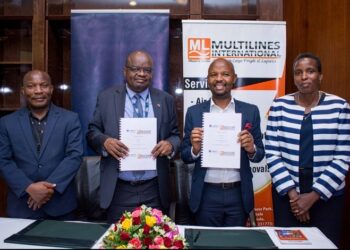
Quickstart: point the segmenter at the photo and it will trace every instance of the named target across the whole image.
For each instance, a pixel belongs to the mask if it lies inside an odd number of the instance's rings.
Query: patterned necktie
[[[143,110],[141,102],[141,96],[138,94],[137,93],[134,97],[135,101],[134,104],[134,108],[133,117],[143,117]]]
[[[134,103],[134,108],[133,117],[143,118],[143,110],[141,102],[141,96],[139,94],[135,94],[137,95],[134,95],[135,102]],[[146,172],[142,170],[140,171],[132,171],[134,176],[136,180],[140,180],[141,178],[145,173]]]

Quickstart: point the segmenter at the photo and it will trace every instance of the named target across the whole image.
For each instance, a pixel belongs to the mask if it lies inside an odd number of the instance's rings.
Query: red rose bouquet
[[[167,216],[162,214],[160,210],[155,209],[142,205],[141,207],[137,207],[133,212],[125,212],[116,224],[114,224],[103,239],[103,248],[108,248],[121,249],[125,248],[140,249],[144,248],[155,249],[163,248],[180,249],[187,248],[187,244],[183,236],[181,236],[175,223]]]

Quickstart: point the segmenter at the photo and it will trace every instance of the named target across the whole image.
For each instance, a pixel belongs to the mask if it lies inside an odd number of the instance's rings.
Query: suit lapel
[[[207,100],[209,101],[204,102],[201,106],[201,110],[198,110],[202,113],[200,115],[201,123],[201,128],[202,126],[204,113],[209,113],[210,111],[210,107],[211,99]]]
[[[36,146],[34,140],[31,124],[30,126],[29,112],[28,109],[24,108],[25,109],[22,109],[19,115],[19,123],[21,127],[23,134],[27,143],[28,143],[29,147],[32,151],[35,156],[37,157]]]
[[[241,113],[242,115],[241,126],[241,130],[243,129],[246,122],[246,112],[244,111],[244,107],[241,102],[240,102],[235,99],[234,102],[235,100],[235,112],[237,113]]]
[[[125,106],[126,90],[125,84],[124,86],[120,87],[115,90],[114,100],[114,104],[112,108],[111,106],[111,113],[109,114],[114,120],[114,124],[117,124],[116,135],[116,136],[114,137],[119,138],[119,130],[120,118],[124,117]]]
[[[162,111],[163,108],[161,104],[161,99],[159,95],[160,94],[155,93],[151,87],[150,89],[150,94],[152,102],[153,112],[154,110],[154,115],[157,119],[157,131],[160,131],[161,121],[161,116],[163,112]],[[157,138],[159,136],[158,134]]]
[[[203,106],[202,113],[205,113],[210,112],[210,107],[211,99],[209,99]]]
[[[48,115],[47,122],[44,133],[43,138],[43,139],[39,156],[39,158],[41,157],[48,143],[50,137],[54,130],[54,128],[59,118],[61,113],[54,104],[51,104],[50,110]]]

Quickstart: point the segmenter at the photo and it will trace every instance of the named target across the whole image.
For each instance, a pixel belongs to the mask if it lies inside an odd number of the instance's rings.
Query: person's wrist
[[[171,150],[171,151],[167,156],[168,159],[172,159],[175,155],[175,152],[173,146]]]
[[[313,191],[311,192],[312,196],[313,203],[317,202],[320,198],[320,194],[315,191]]]
[[[254,147],[253,152],[248,152],[248,157],[251,159],[253,159],[257,151],[256,149],[256,145],[254,143]]]
[[[196,155],[193,147],[192,145],[191,150],[191,154],[193,159],[195,159],[199,158],[200,154],[200,153],[199,151]]]
[[[298,193],[297,192],[294,188],[288,191],[288,196],[290,200],[292,200],[298,197]]]
[[[34,183],[29,184],[25,190],[26,193],[30,194],[32,189],[32,185]]]
[[[198,155],[200,151],[201,150],[199,150],[194,147],[192,147],[192,151],[194,155]]]

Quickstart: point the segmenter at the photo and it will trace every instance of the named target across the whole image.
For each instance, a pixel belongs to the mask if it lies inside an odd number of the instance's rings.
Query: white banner
[[[248,21],[224,21],[202,20],[183,20],[183,61],[184,83],[184,119],[188,107],[202,102],[211,98],[211,93],[208,88],[206,79],[208,67],[213,60],[219,57],[225,58],[233,63],[238,77],[235,88],[232,93],[236,99],[257,105],[259,109],[261,118],[261,130],[265,134],[268,112],[273,99],[278,96],[284,95],[285,89],[286,31],[286,22]],[[255,194],[255,209],[259,226],[273,226],[273,216],[271,192],[271,181],[265,159],[259,163],[251,164],[253,175],[253,182]]]

